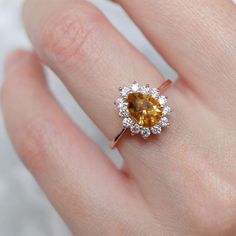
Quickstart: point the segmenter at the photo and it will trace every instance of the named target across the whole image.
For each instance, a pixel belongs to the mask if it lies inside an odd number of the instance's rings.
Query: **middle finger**
[[[216,111],[227,119],[229,118],[225,114],[230,112],[234,106],[230,101],[235,101],[235,97],[234,92],[236,84],[234,79],[236,74],[235,65],[235,47],[236,43],[235,16],[235,6],[232,1],[217,0],[178,0],[174,1],[158,0],[151,0],[147,1],[139,0],[134,1],[116,0],[124,8],[153,44],[180,75],[194,95],[198,97],[201,102],[203,101],[203,105],[208,105],[212,110]],[[224,94],[223,97],[218,95]]]

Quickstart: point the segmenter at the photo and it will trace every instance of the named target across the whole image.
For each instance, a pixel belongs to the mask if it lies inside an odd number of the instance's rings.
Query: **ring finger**
[[[86,1],[58,0],[53,0],[49,2],[45,0],[38,1],[34,0],[27,1],[24,13],[24,17],[28,32],[37,52],[43,61],[53,69],[63,81],[72,94],[82,107],[110,140],[121,127],[120,121],[113,109],[112,103],[118,94],[117,88],[122,85],[129,84],[135,80],[143,84],[148,83],[154,87],[158,86],[164,81],[160,74],[152,64],[133,47],[116,31],[102,14],[92,5]],[[120,147],[122,154],[125,158],[127,165],[136,172],[141,162],[137,162],[137,157],[143,157],[142,164],[151,165],[156,158],[145,157],[143,151],[143,143],[132,139],[128,139]],[[177,118],[174,125],[177,129],[181,129],[183,123],[181,120],[187,112],[191,114],[187,99],[179,93],[178,89],[172,88],[170,91],[173,105],[179,112],[179,121]],[[167,134],[163,134],[163,142],[168,139]],[[157,149],[156,146],[150,143],[149,148]],[[183,111],[176,108],[182,106],[187,108]],[[171,146],[177,146],[172,144],[178,140],[173,138]],[[176,151],[170,148],[168,154]],[[175,130],[171,135],[179,132]],[[189,134],[182,132],[183,136]],[[162,152],[160,148],[160,156]]]

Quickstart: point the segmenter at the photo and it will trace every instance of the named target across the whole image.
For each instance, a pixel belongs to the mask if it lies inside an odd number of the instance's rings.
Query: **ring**
[[[149,84],[141,86],[135,81],[132,85],[119,88],[120,96],[114,103],[118,109],[119,115],[122,119],[122,125],[123,127],[121,131],[114,139],[111,143],[111,148],[113,149],[126,131],[130,128],[131,135],[135,135],[140,134],[143,139],[147,139],[151,134],[155,135],[159,135],[164,127],[169,126],[168,114],[169,116],[171,109],[167,104],[168,97],[161,95],[172,83],[172,80],[167,80],[158,88],[150,88]]]

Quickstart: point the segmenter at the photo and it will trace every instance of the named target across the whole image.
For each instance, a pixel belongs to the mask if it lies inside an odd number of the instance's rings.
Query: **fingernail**
[[[16,67],[23,62],[24,62],[25,59],[29,57],[29,55],[31,55],[28,51],[20,50],[16,50],[18,51],[14,51],[9,54],[6,58],[5,63],[5,72],[7,73],[14,69]]]

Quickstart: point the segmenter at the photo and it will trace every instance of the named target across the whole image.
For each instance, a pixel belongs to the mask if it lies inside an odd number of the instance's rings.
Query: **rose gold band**
[[[126,132],[127,128],[123,127],[121,131],[112,141],[110,145],[110,148],[113,149],[115,148],[125,132]],[[158,89],[160,92],[161,93],[165,92],[167,88],[171,87],[170,86],[173,82],[171,80],[167,80],[163,82]]]

